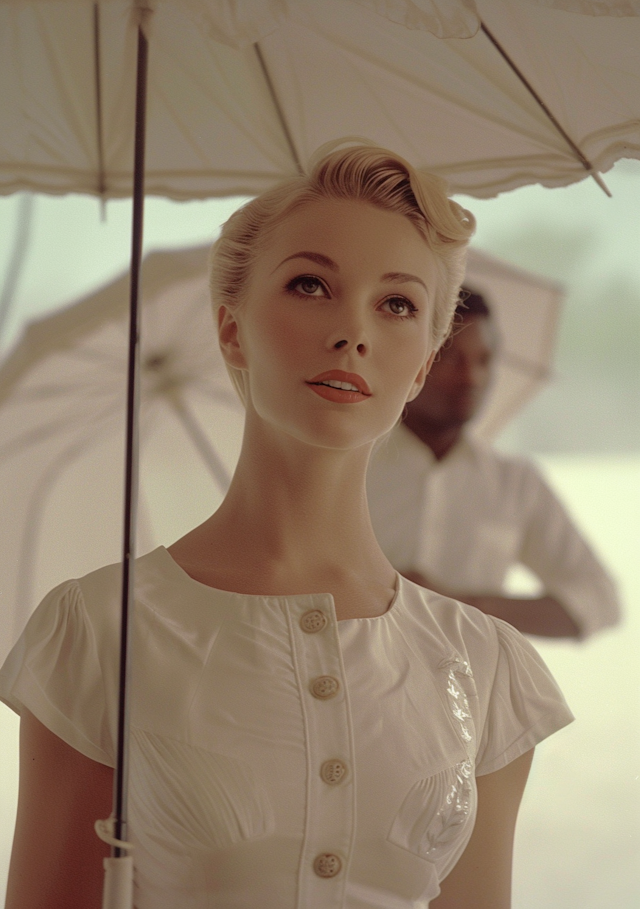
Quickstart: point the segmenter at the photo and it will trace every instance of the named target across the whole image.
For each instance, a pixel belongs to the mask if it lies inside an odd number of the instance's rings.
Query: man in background
[[[407,406],[406,418],[374,454],[368,476],[368,493],[373,526],[383,550],[397,570],[419,584],[472,605],[506,621],[524,633],[549,637],[582,639],[619,620],[620,608],[613,582],[552,491],[529,460],[504,456],[464,431],[484,401],[491,382],[493,364],[499,341],[490,310],[482,296],[472,293],[457,307],[454,334],[438,356],[419,396]],[[541,588],[536,596],[517,597],[506,594],[503,586],[510,567],[521,563],[537,577]]]

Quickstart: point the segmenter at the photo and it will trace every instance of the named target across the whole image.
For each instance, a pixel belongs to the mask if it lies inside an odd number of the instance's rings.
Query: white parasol
[[[577,181],[592,170],[606,171],[619,157],[640,156],[640,4],[631,0],[343,0],[112,0],[95,4],[86,0],[0,0],[0,193],[26,189],[55,193],[82,192],[109,198],[131,194],[136,60],[132,11],[144,9],[150,41],[146,178],[147,192],[179,199],[254,194],[299,169],[321,143],[346,135],[360,135],[405,155],[412,163],[447,176],[454,190],[481,197],[535,182],[554,187]]]
[[[128,277],[124,275],[86,298],[30,324],[0,369],[0,497],[3,502],[0,543],[3,553],[0,584],[3,619],[0,653],[1,663],[42,595],[67,577],[81,575],[120,557],[128,316]],[[141,469],[142,479],[141,548],[151,548],[156,539],[187,532],[199,507],[209,514],[226,489],[239,451],[244,412],[223,365],[214,329],[207,282],[207,247],[171,252],[153,252],[144,259],[143,272],[141,372]]]

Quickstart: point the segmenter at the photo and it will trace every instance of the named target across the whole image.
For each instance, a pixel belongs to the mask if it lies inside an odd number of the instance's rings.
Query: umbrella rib
[[[253,46],[269,93],[281,125],[284,136],[289,147],[290,152],[299,174],[304,173],[295,145],[294,141],[278,97],[275,91],[274,85],[261,49],[257,41]]]
[[[100,29],[100,17],[99,4],[94,2],[93,8],[94,65],[96,116],[96,128],[98,163],[98,179],[97,188],[100,198],[104,201],[106,191],[103,146],[102,88],[101,83]]]
[[[59,419],[53,419],[46,423],[41,423],[24,431],[19,435],[0,444],[0,458],[10,457],[19,452],[19,448],[52,438],[61,431],[61,423]],[[99,431],[102,424],[108,419],[119,411],[119,406],[111,402],[108,406],[96,411],[95,405],[90,412],[78,416],[73,422],[65,421],[64,428],[73,432],[79,429],[86,431],[89,426],[97,426]],[[91,400],[86,403],[95,403]]]
[[[79,383],[73,380],[61,381],[57,383],[42,384],[24,388],[19,388],[9,397],[2,402],[2,406],[21,405],[51,401],[55,404],[67,394],[77,392]],[[85,384],[83,390],[83,401],[93,403],[104,400],[106,396],[113,397],[114,391],[109,387],[105,387],[104,382],[96,382],[92,384]]]
[[[577,157],[581,164],[605,193],[609,197],[613,196],[601,176],[579,147],[571,138],[544,101],[523,73],[511,58],[482,20],[479,25],[482,31],[540,107],[552,124],[564,139]]]
[[[94,347],[74,348],[68,352],[69,359],[73,360],[75,363],[82,362],[87,362],[93,365],[98,364],[107,367],[112,367],[116,369],[118,375],[121,375],[123,367],[123,359],[121,353],[112,353],[107,350],[100,350]]]
[[[22,535],[17,574],[18,584],[16,592],[16,614],[14,618],[14,639],[21,630],[24,622],[29,616],[23,614],[31,605],[32,589],[36,564],[34,555],[40,532],[45,505],[54,484],[64,469],[69,470],[72,463],[89,448],[95,447],[104,434],[104,430],[93,435],[72,440],[47,466],[46,470],[32,489],[26,503],[26,515]]]
[[[33,193],[26,193],[20,199],[18,205],[17,224],[13,250],[7,268],[5,280],[0,297],[0,341],[6,319],[10,314],[12,305],[28,249],[30,239],[34,198]]]
[[[230,477],[223,463],[193,414],[189,410],[184,399],[175,395],[168,395],[166,399],[188,435],[223,493],[227,491],[230,481]]]

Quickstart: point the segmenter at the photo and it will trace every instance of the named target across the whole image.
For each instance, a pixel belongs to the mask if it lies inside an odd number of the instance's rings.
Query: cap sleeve
[[[495,674],[489,695],[487,711],[476,758],[476,775],[480,776],[497,771],[553,733],[570,723],[574,718],[557,684],[543,660],[528,640],[509,624],[501,620],[490,617],[495,626],[498,642],[498,654]]]
[[[33,613],[22,634],[0,670],[0,698],[19,714],[25,707],[52,732],[76,750],[101,763],[113,766],[113,746],[108,724],[104,684],[94,631],[85,607],[80,587],[76,581],[68,581],[52,590]]]

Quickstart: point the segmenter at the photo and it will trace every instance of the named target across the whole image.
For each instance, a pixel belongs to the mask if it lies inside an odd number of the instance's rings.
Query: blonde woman
[[[222,505],[208,520],[168,548],[160,548],[138,560],[134,646],[129,836],[135,843],[136,907],[143,909],[509,909],[514,824],[536,743],[572,719],[560,693],[537,653],[510,625],[400,578],[383,554],[370,527],[364,478],[372,446],[396,424],[407,401],[416,397],[451,323],[474,217],[448,198],[443,184],[386,150],[358,145],[320,157],[309,175],[290,180],[249,203],[228,221],[212,253],[212,296],[222,354],[246,407],[245,439],[234,479]],[[37,610],[0,674],[2,697],[22,715],[20,798],[6,909],[91,909],[100,905],[103,845],[92,832],[95,819],[109,815],[114,755],[119,566],[110,566],[53,590]]]

